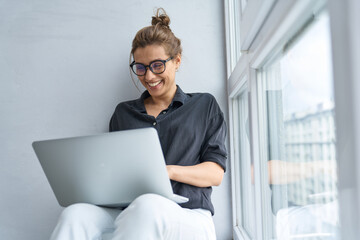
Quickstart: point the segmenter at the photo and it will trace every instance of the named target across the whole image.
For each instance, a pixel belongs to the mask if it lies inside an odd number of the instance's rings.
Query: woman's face
[[[161,46],[157,45],[149,45],[143,48],[137,48],[134,53],[134,59],[136,63],[141,63],[145,65],[149,65],[152,61],[157,60],[166,60],[170,57],[174,57],[173,59],[165,63],[166,67],[165,71],[160,74],[154,74],[148,67],[145,76],[138,76],[138,78],[142,84],[148,91],[152,97],[159,98],[173,97],[176,91],[175,75],[176,71],[180,65],[181,60],[181,56],[170,56],[165,53],[165,49]]]

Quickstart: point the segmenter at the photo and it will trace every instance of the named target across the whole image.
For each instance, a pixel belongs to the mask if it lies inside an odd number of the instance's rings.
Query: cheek
[[[167,74],[168,78],[170,78],[172,80],[176,79],[175,78],[176,72],[177,71],[173,68],[169,69],[168,68]]]
[[[175,77],[175,73],[174,71],[170,71],[170,69],[166,69],[166,71],[162,74],[160,74],[160,77],[169,81],[170,80],[172,81]]]
[[[167,73],[169,74],[166,74],[165,80],[166,79],[170,82],[174,81],[175,77],[175,73],[171,72]]]
[[[144,77],[139,77],[138,75],[138,79],[141,83],[142,84],[144,85],[145,83]]]

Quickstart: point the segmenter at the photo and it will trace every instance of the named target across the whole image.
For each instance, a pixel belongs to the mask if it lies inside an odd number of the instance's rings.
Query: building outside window
[[[264,167],[268,169],[269,185],[271,192],[271,212],[267,212],[267,222],[271,227],[268,233],[270,239],[339,239],[339,218],[338,211],[335,145],[334,104],[333,95],[329,25],[328,14],[322,13],[306,24],[297,35],[286,44],[280,53],[271,57],[258,72],[259,90],[259,95],[266,124],[267,159],[263,160]]]

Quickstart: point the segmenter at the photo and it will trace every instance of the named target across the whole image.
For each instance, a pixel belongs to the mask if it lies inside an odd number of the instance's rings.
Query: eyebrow
[[[155,61],[162,60],[164,59],[158,58],[156,59],[155,59],[149,62],[149,64],[150,64]],[[145,63],[138,62],[134,60],[134,62],[140,64],[145,65],[149,65],[147,64],[143,64]]]

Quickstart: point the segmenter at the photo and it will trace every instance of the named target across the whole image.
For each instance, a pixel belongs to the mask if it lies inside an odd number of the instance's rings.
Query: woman
[[[115,131],[138,128],[154,127],[158,132],[163,151],[166,161],[168,173],[175,193],[189,198],[189,202],[179,205],[172,201],[161,196],[153,194],[142,195],[136,199],[123,211],[116,209],[103,208],[87,204],[75,204],[65,209],[53,234],[51,239],[101,239],[101,235],[107,232],[113,232],[112,239],[212,239],[216,238],[212,217],[214,210],[211,200],[212,187],[221,184],[225,169],[226,152],[225,145],[226,126],[223,115],[214,97],[209,94],[185,94],[175,82],[176,72],[180,66],[182,49],[180,40],[174,35],[169,27],[170,20],[163,9],[158,9],[157,14],[152,19],[152,25],[141,29],[136,35],[133,41],[131,55],[134,60],[130,65],[132,70],[146,89],[139,99],[120,103],[116,108],[110,122],[110,131]]]

